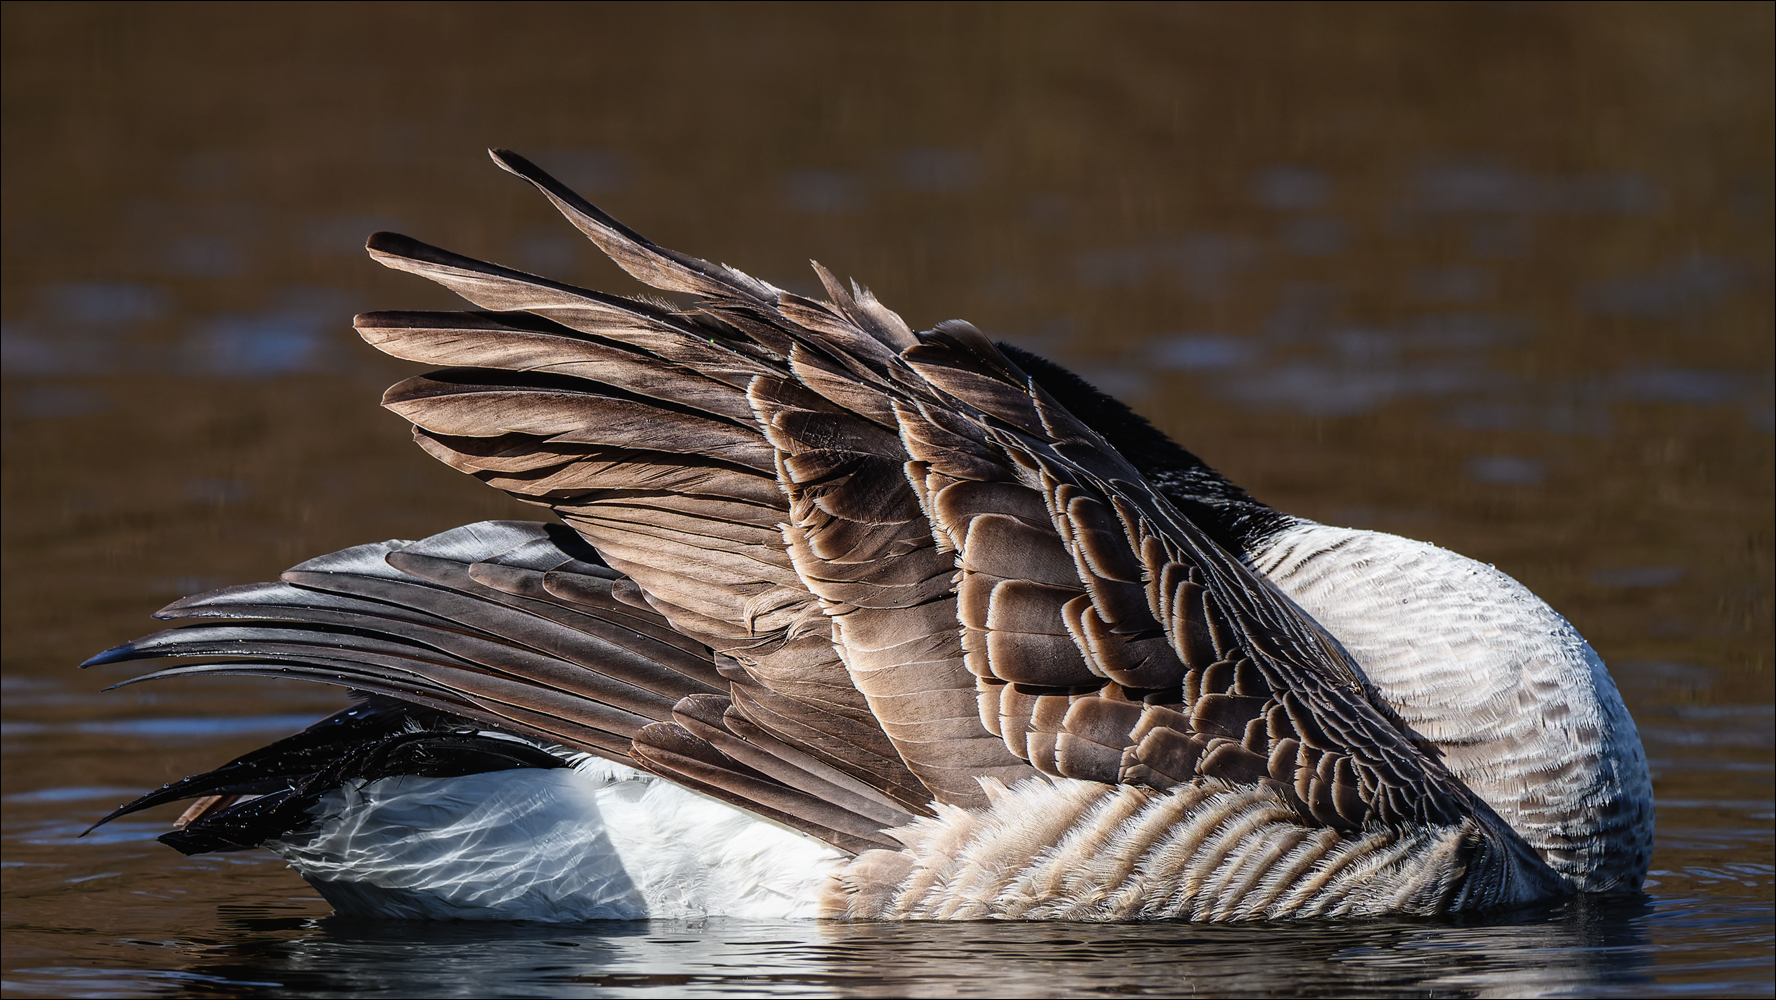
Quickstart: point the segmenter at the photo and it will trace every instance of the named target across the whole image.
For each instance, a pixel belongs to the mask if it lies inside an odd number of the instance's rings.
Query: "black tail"
[[[252,752],[213,770],[172,783],[116,809],[93,827],[148,807],[196,797],[200,800],[161,841],[188,855],[253,848],[306,826],[320,797],[350,779],[372,780],[400,775],[448,777],[519,768],[549,769],[567,766],[563,758],[521,739],[465,728],[466,719],[379,696],[372,696],[289,737]]]

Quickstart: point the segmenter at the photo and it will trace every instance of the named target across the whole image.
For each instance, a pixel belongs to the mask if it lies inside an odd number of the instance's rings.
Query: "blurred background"
[[[1421,537],[1499,566],[1568,615],[1612,666],[1647,739],[1659,786],[1663,891],[1761,908],[1766,943],[1771,889],[1773,30],[1771,4],[306,4],[6,4],[3,15],[4,623],[7,969],[61,967],[88,949],[123,967],[173,961],[147,945],[123,947],[123,916],[189,891],[190,920],[216,922],[216,900],[325,913],[295,877],[258,861],[181,859],[151,842],[171,813],[77,843],[72,834],[121,800],[289,732],[344,701],[329,690],[218,682],[96,694],[122,674],[78,674],[73,663],[153,628],[147,614],[182,594],[269,578],[297,560],[367,540],[421,537],[474,519],[539,515],[434,462],[378,404],[380,389],[413,371],[358,342],[349,317],[370,308],[452,308],[450,294],[371,263],[361,246],[379,228],[606,291],[638,291],[528,187],[486,160],[488,145],[519,150],[655,241],[814,294],[809,258],[863,282],[919,329],[953,316],[1075,367],[1275,507],[1324,521]],[[64,989],[45,973],[26,992]]]

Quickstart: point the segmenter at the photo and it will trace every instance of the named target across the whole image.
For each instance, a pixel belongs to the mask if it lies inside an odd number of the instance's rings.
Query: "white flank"
[[[314,827],[270,846],[344,914],[385,918],[530,920],[548,922],[713,916],[765,919],[821,916],[823,898],[851,917],[1138,919],[1183,916],[1218,919],[1342,912],[1433,912],[1451,868],[1439,860],[1462,829],[1426,829],[1362,836],[1342,846],[1308,837],[1258,789],[1221,789],[1217,783],[1167,796],[1056,779],[999,791],[985,815],[950,809],[900,831],[910,848],[891,868],[898,886],[869,886],[871,867],[825,844],[649,774],[587,757],[571,768],[512,770],[452,778],[403,777],[349,782],[321,800]],[[1566,621],[1520,584],[1494,569],[1438,547],[1389,535],[1303,523],[1277,536],[1254,561],[1255,567],[1339,639],[1395,711],[1443,750],[1447,764],[1576,888],[1595,891],[1638,882],[1650,856],[1652,792],[1635,727],[1601,660]],[[1508,870],[1481,872],[1468,905],[1516,899]],[[1323,868],[1352,884],[1325,895]],[[1271,872],[1260,859],[1299,858]],[[1308,879],[1277,881],[1284,868]]]
[[[1601,659],[1567,621],[1521,584],[1492,567],[1430,544],[1381,533],[1307,523],[1282,532],[1253,560],[1255,567],[1339,639],[1399,716],[1443,750],[1446,764],[1576,887],[1589,892],[1638,887],[1652,853],[1652,792],[1647,765],[1634,722]]]
[[[518,769],[450,778],[399,777],[348,783],[323,798],[314,828],[265,845],[281,855],[343,915],[403,919],[531,920],[544,922],[718,916],[760,919],[814,917],[819,896],[845,857],[829,846],[643,772],[591,757],[572,769]]]

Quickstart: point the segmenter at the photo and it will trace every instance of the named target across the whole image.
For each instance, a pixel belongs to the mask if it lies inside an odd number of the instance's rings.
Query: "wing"
[[[787,370],[783,359],[708,317],[677,314],[647,303],[578,292],[460,258],[399,238],[378,236],[372,248],[385,263],[425,274],[494,306],[529,305],[533,314],[366,314],[357,321],[365,339],[399,357],[463,366],[394,386],[384,402],[416,424],[416,437],[428,452],[521,498],[551,507],[636,585],[636,599],[715,652],[732,680],[732,697],[754,724],[888,794],[906,807],[923,811],[931,796],[905,767],[833,650],[823,613],[791,567],[779,529],[787,502],[776,482],[773,453],[754,424],[745,390],[755,376]]]
[[[174,657],[184,661],[125,682],[209,674],[265,675],[318,681],[423,707],[441,715],[418,734],[382,726],[371,744],[351,721],[358,708],[204,775],[188,778],[121,807],[106,820],[164,802],[203,796],[278,793],[205,818],[205,836],[180,842],[204,851],[219,843],[249,847],[306,820],[305,805],[346,777],[378,776],[389,752],[406,762],[415,752],[450,761],[467,755],[483,770],[491,747],[520,761],[506,766],[539,766],[518,744],[482,741],[464,722],[640,766],[853,852],[896,844],[881,832],[914,817],[872,787],[758,731],[733,710],[735,684],[719,672],[712,650],[682,634],[632,592],[634,588],[565,527],[521,522],[481,522],[422,540],[362,545],[300,564],[272,583],[233,587],[177,601],[157,616],[196,621],[102,652],[84,665]]]
[[[1007,743],[1046,773],[1165,789],[1204,778],[1272,786],[1305,822],[1349,831],[1376,823],[1447,825],[1472,811],[1470,796],[1365,684],[1341,647],[1271,585],[1208,538],[1110,447],[969,326],[950,323],[907,354],[907,360],[951,405],[903,408],[901,422],[931,521],[958,551],[960,615],[970,668],[983,683],[983,717],[996,692],[998,730]]]
[[[367,341],[397,356],[458,367],[395,386],[385,403],[414,423],[427,451],[518,496],[551,507],[636,585],[649,606],[716,652],[730,675],[735,706],[752,724],[922,813],[931,800],[984,805],[978,774],[1013,780],[1034,773],[977,724],[974,680],[961,664],[952,609],[897,617],[905,641],[929,646],[918,670],[873,670],[859,638],[857,670],[833,641],[833,613],[786,537],[798,523],[783,464],[807,466],[769,441],[768,384],[800,392],[855,430],[868,425],[890,452],[871,457],[877,483],[895,495],[866,505],[911,513],[874,526],[877,550],[905,556],[890,566],[915,593],[946,601],[951,558],[938,552],[903,474],[886,371],[909,374],[897,352],[917,342],[900,319],[865,296],[851,317],[780,292],[744,275],[662,250],[624,229],[515,156],[501,163],[529,177],[622,265],[662,289],[699,295],[700,307],[688,313],[564,286],[382,233],[372,239],[371,251],[381,262],[438,280],[491,312],[475,314],[367,314],[357,322]],[[857,586],[888,585],[889,565],[873,558],[851,566]],[[843,400],[827,404],[817,389]]]
[[[656,288],[697,298],[684,310],[577,289],[381,233],[370,244],[380,262],[442,282],[488,313],[363,315],[357,324],[368,342],[399,357],[455,367],[392,388],[386,405],[414,422],[422,447],[454,466],[555,511],[637,587],[639,600],[716,653],[737,716],[761,738],[799,749],[914,810],[928,800],[980,806],[980,778],[1009,782],[1036,772],[1161,789],[1208,779],[1273,787],[1306,824],[1352,830],[1376,823],[1446,823],[1477,808],[1468,792],[1370,690],[1339,645],[1273,587],[1205,535],[1111,447],[973,328],[956,322],[919,335],[862,289],[847,290],[816,268],[831,301],[818,302],[647,242],[512,153],[493,154],[502,167],[532,182],[619,265]]]

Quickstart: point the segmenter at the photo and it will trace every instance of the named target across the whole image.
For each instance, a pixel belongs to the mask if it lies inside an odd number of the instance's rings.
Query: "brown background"
[[[651,5],[7,4],[4,8],[4,652],[7,794],[154,785],[265,741],[263,731],[169,740],[129,728],[137,720],[319,714],[337,696],[293,687],[216,683],[103,695],[72,663],[151,628],[147,614],[176,595],[269,577],[299,559],[363,541],[424,535],[483,517],[537,515],[424,457],[377,395],[409,370],[357,342],[348,319],[358,309],[450,306],[449,295],[370,263],[361,240],[379,228],[614,291],[636,287],[481,152],[495,144],[523,151],[659,242],[809,291],[808,257],[863,281],[918,327],[956,316],[1080,367],[1263,499],[1295,514],[1425,538],[1499,565],[1572,619],[1614,667],[1644,732],[1697,733],[1697,710],[1767,711],[1772,698],[1772,5],[1758,4]],[[1662,803],[1704,779],[1654,753]],[[8,869],[8,896],[47,900],[64,891]],[[101,812],[117,798],[61,806],[54,823]],[[1768,803],[1768,766],[1740,794]],[[1768,831],[1747,850],[1768,869]],[[111,906],[102,883],[81,899]]]

